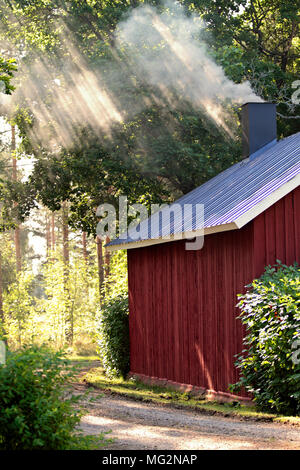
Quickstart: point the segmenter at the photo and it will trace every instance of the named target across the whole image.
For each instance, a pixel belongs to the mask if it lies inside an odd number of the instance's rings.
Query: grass
[[[108,437],[110,432],[105,432],[97,435],[84,435],[80,433],[77,437],[77,441],[72,448],[67,450],[99,450],[104,449],[110,444],[115,442],[116,440]],[[74,367],[76,372],[76,375],[79,374],[78,376],[79,382],[82,374],[83,374],[93,366],[99,362],[99,357],[95,355],[88,355],[69,354],[67,358],[70,363],[70,365]]]
[[[83,369],[92,367],[94,362],[99,361],[99,357],[95,355],[92,355],[88,356],[72,354],[73,355],[67,355],[68,359],[72,365],[77,367],[82,370]]]
[[[75,443],[67,449],[65,450],[101,450],[105,449],[108,445],[115,442],[115,439],[108,438],[106,437],[109,433],[107,432],[105,433],[101,433],[97,435],[78,435],[77,438],[76,443]]]
[[[114,394],[132,399],[138,401],[153,403],[165,406],[170,406],[185,409],[196,410],[203,413],[256,421],[270,421],[296,425],[300,425],[300,417],[280,416],[276,414],[258,411],[254,406],[252,407],[235,402],[221,404],[223,403],[209,401],[202,398],[198,398],[189,393],[178,392],[173,389],[155,385],[145,384],[138,380],[134,379],[109,378],[105,376],[103,369],[99,361],[99,366],[93,367],[80,377],[80,380],[86,384],[109,394]],[[77,362],[73,358],[72,362]]]

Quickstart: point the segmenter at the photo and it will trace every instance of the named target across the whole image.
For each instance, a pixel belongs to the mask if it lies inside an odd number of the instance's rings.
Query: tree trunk
[[[51,249],[54,253],[55,247],[55,217],[54,213],[52,213],[51,218]]]
[[[20,272],[22,267],[21,257],[20,238],[20,228],[19,226],[15,228],[14,235],[15,246],[16,254],[16,268],[17,272]]]
[[[12,163],[12,175],[13,181],[17,181],[17,169],[16,150],[15,129],[15,125],[11,125],[11,141]],[[21,259],[20,237],[20,228],[21,227],[17,226],[14,231],[14,241],[15,245],[16,261],[16,267],[17,273],[21,271],[22,264]],[[18,203],[14,203],[15,208],[17,204]]]
[[[69,238],[68,215],[68,209],[67,204],[65,201],[62,206],[62,223],[63,245],[63,251],[64,273],[64,289],[66,297],[66,307],[67,311],[66,320],[66,331],[65,333],[66,337],[66,341],[68,345],[72,346],[73,342],[74,326],[74,322],[73,309],[71,308],[70,295],[68,284],[69,278]]]
[[[104,280],[103,263],[103,256],[102,245],[102,241],[100,237],[96,236],[97,257],[98,267],[99,287],[100,301],[100,305],[102,302],[102,289]]]
[[[63,258],[65,267],[65,271],[68,275],[69,267],[69,237],[68,216],[68,208],[66,203],[64,203],[62,207],[62,221],[63,241]]]
[[[110,265],[110,253],[106,247],[105,250],[105,276],[107,277],[109,275]],[[105,244],[109,243],[110,241],[109,237],[106,237]]]
[[[82,232],[82,248],[84,261],[85,267],[88,268],[88,259],[87,240],[87,236],[86,232]],[[89,287],[88,274],[87,269],[86,269],[85,273],[84,282],[84,290],[87,300],[88,303],[89,301]]]
[[[82,232],[82,243],[83,255],[86,265],[88,261],[87,245],[87,241],[86,232]]]
[[[7,344],[6,333],[4,325],[4,320],[3,301],[3,291],[2,286],[3,282],[2,277],[2,256],[0,251],[0,333],[3,338],[2,338],[4,341],[7,346]]]
[[[51,243],[50,226],[49,216],[46,212],[46,240],[47,254],[47,258],[48,260],[51,249]]]

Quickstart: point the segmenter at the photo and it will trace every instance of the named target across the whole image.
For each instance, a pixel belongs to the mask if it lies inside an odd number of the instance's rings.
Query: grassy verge
[[[77,441],[73,448],[67,450],[99,450],[106,449],[108,445],[109,445],[115,442],[115,439],[109,437],[110,431],[108,432],[104,432],[97,435],[84,435],[81,431],[77,437]],[[72,354],[67,357],[70,364],[74,368],[76,379],[75,385],[82,381],[82,376],[93,367],[96,367],[100,365],[99,357],[95,355],[88,355],[90,356],[82,355]],[[82,396],[86,400],[87,406],[91,399],[88,394],[88,390]]]
[[[236,402],[223,404],[195,397],[188,393],[179,392],[169,388],[158,386],[145,384],[137,380],[132,379],[124,380],[120,378],[116,378],[110,379],[106,377],[101,366],[91,368],[88,372],[81,376],[80,380],[86,384],[109,394],[114,394],[135,400],[186,409],[196,410],[200,412],[212,415],[213,414],[228,417],[232,417],[246,420],[263,421],[270,421],[296,425],[300,425],[300,417],[296,417],[280,416],[275,414],[257,411],[255,408],[240,404]]]
[[[78,366],[84,365],[91,366],[94,361],[99,362],[99,357],[96,355],[85,356],[81,355],[68,355],[67,357],[70,362],[75,365],[80,365]]]

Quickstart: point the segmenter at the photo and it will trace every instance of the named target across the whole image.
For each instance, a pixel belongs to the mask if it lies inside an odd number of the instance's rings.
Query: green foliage
[[[126,154],[126,149],[131,136],[122,128],[115,131],[114,136],[114,143],[110,142],[105,135],[97,135],[90,129],[79,129],[78,134],[81,144],[75,143],[67,150],[62,151],[59,156],[48,154],[47,159],[39,158],[29,179],[31,187],[36,189],[38,197],[44,205],[53,210],[60,210],[62,200],[70,200],[70,211],[69,224],[75,229],[79,229],[95,235],[97,220],[94,209],[104,201],[113,204],[118,208],[118,195],[126,194],[129,202],[137,203],[142,201],[148,205],[152,203],[161,202],[161,198],[166,196],[168,192],[156,178],[156,174],[144,176],[139,167],[135,163],[130,154]]]
[[[2,284],[3,290],[7,290],[10,285],[16,280],[16,270],[15,265],[16,267],[15,251],[14,244],[10,233],[0,233],[0,247],[1,257],[2,279]]]
[[[24,97],[15,117],[21,131],[23,147],[36,157],[33,174],[17,203],[20,214],[29,210],[31,200],[40,200],[52,210],[58,210],[62,201],[70,200],[70,224],[74,228],[95,234],[95,208],[104,201],[115,203],[118,194],[127,194],[129,202],[167,202],[203,183],[241,158],[240,141],[230,140],[199,111],[184,103],[182,97],[172,97],[172,107],[152,88],[141,81],[137,70],[131,67],[127,57],[116,46],[114,35],[118,22],[126,17],[132,9],[142,5],[144,1],[110,2],[54,1],[38,0],[27,2],[0,0],[4,12],[2,37],[16,46],[24,43],[25,53],[20,62],[18,79],[27,81],[29,70],[33,68],[32,78],[38,90],[46,89],[48,94],[42,93],[42,101],[49,113],[49,130],[32,128],[32,96]],[[183,0],[186,9],[203,18],[206,28],[200,33],[199,40],[205,43],[210,54],[223,68],[226,75],[236,83],[250,82],[257,94],[267,100],[278,103],[278,136],[286,136],[298,131],[300,106],[292,102],[293,84],[299,77],[299,9],[297,3],[280,0],[245,1],[231,0]],[[68,45],[68,37],[84,61],[88,70],[102,77],[101,86],[110,91],[117,108],[128,110],[143,102],[142,108],[109,131],[92,130],[84,123],[81,129],[73,129],[74,141],[65,148],[56,145],[54,156],[48,146],[44,148],[38,137],[50,132],[48,143],[54,139],[56,127],[59,136],[63,135],[62,120],[57,105],[54,112],[50,111],[53,92],[49,84],[58,78],[67,95],[74,76],[62,78],[74,51]],[[121,84],[113,78],[117,69],[122,69]],[[159,0],[148,2],[168,11]],[[41,58],[46,70],[44,75],[37,65]],[[66,124],[72,128],[72,120]],[[24,72],[21,66],[24,61]],[[236,122],[237,114],[233,113]]]
[[[11,79],[13,78],[13,72],[17,70],[16,63],[15,59],[7,59],[3,57],[0,54],[0,92],[7,94],[11,94],[12,92],[15,88],[11,83]]]
[[[129,371],[129,329],[127,281],[127,260],[125,251],[120,251],[112,256],[110,270],[110,274],[105,283],[103,290],[103,294],[105,299],[102,304],[98,322],[98,337],[99,351],[105,372],[108,377],[125,376]]]
[[[254,90],[267,101],[277,102],[278,106],[278,135],[287,136],[298,131],[300,118],[300,105],[292,103],[291,98],[293,91],[292,82],[299,79],[300,66],[299,55],[300,50],[299,19],[299,2],[280,0],[254,0],[250,1],[230,0],[184,0],[184,4],[194,11],[198,12],[206,22],[205,39],[210,48],[214,52],[217,62],[221,64],[227,76],[237,83],[245,80],[249,80]]]
[[[41,201],[52,210],[58,210],[63,200],[70,200],[70,226],[95,234],[95,208],[104,201],[116,204],[119,194],[127,194],[129,203],[142,201],[146,204],[166,202],[189,191],[237,161],[241,155],[239,142],[231,141],[198,110],[194,110],[179,96],[172,98],[172,105],[158,95],[158,91],[142,83],[137,70],[133,69],[125,55],[115,48],[114,35],[118,21],[133,8],[144,3],[139,1],[113,4],[109,1],[99,4],[95,2],[83,3],[76,0],[67,3],[38,1],[27,4],[14,1],[5,6],[9,10],[13,10],[13,16],[7,15],[4,29],[9,40],[18,44],[22,36],[26,38],[25,70],[37,70],[35,63],[43,53],[42,63],[48,63],[46,76],[34,74],[32,79],[38,88],[50,90],[44,97],[47,109],[51,110],[51,92],[49,84],[59,76],[64,64],[69,60],[72,53],[64,37],[71,37],[75,47],[84,59],[87,69],[102,77],[104,89],[108,90],[118,108],[126,110],[137,108],[124,121],[113,127],[109,133],[96,129],[92,130],[85,124],[79,129],[74,130],[73,142],[62,149],[56,144],[54,156],[48,147],[44,148],[38,137],[49,131],[32,129],[30,119],[21,119],[23,146],[37,158],[29,182],[32,198]],[[67,92],[74,77],[69,80],[61,79],[61,85]],[[57,115],[49,111],[51,124],[55,128]],[[32,106],[30,96],[19,110]],[[118,74],[122,69],[122,80],[114,79]],[[59,119],[58,134],[63,134]],[[161,2],[150,2],[153,6]],[[54,51],[57,60],[53,61]],[[46,142],[52,141],[53,135]],[[23,78],[28,79],[26,72]]]
[[[23,271],[18,273],[16,281],[9,286],[3,297],[3,306],[5,325],[5,330],[10,340],[11,345],[15,347],[20,347],[24,344],[33,340],[36,333],[35,328],[33,304],[32,288],[33,276],[30,272]]]
[[[99,349],[104,369],[108,377],[120,376],[125,377],[129,370],[129,335],[128,298],[127,294],[122,293],[112,298],[105,301],[102,306],[99,324]]]
[[[286,414],[300,414],[300,363],[299,359],[300,349],[300,270],[298,265],[288,266],[279,263],[273,267],[268,266],[261,277],[253,281],[245,295],[241,295],[239,305],[241,312],[240,319],[247,328],[247,335],[244,340],[245,349],[238,359],[237,365],[242,374],[238,383],[231,387],[234,391],[243,387],[248,391],[252,393],[257,404],[261,409],[272,410]]]
[[[112,254],[110,261],[109,274],[105,281],[102,293],[106,300],[111,299],[121,294],[127,294],[128,290],[128,282],[127,259],[127,255],[126,250],[119,250]]]
[[[17,275],[15,271],[15,258],[11,241],[8,234],[1,234],[0,247],[2,255],[3,293],[3,314],[0,318],[0,325],[6,333],[6,338],[9,348],[13,350],[25,345],[32,344],[38,345],[47,344],[56,350],[66,346],[66,338],[70,318],[72,322],[73,338],[73,344],[69,346],[75,351],[81,353],[95,353],[95,338],[96,316],[99,304],[99,291],[96,258],[90,253],[88,262],[82,257],[81,249],[77,250],[72,245],[70,251],[70,260],[67,278],[65,274],[65,266],[59,249],[54,253],[50,253],[47,262],[43,264],[42,272],[36,277],[30,268],[26,268],[25,260],[23,260],[23,268]]]
[[[95,328],[95,321],[96,313],[99,302],[99,295],[98,282],[95,261],[91,266],[87,266],[82,256],[77,256],[73,251],[68,270],[68,277],[65,276],[65,267],[62,256],[57,252],[51,254],[54,256],[49,258],[43,269],[43,283],[45,290],[46,298],[40,300],[41,316],[36,308],[37,319],[40,323],[38,329],[40,337],[43,341],[53,345],[56,348],[64,347],[66,343],[66,337],[68,326],[68,321],[71,317],[74,340],[73,347],[76,350],[88,347],[87,342],[91,346]]]
[[[8,352],[6,365],[0,365],[0,450],[7,450],[58,450],[74,448],[78,440],[74,432],[75,428],[79,423],[82,413],[76,404],[79,398],[73,396],[66,398],[66,386],[73,376],[75,371],[67,367],[67,362],[62,352],[54,353],[45,348],[30,347],[14,353]]]

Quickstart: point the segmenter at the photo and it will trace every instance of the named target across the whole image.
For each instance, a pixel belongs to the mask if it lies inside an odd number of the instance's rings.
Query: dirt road
[[[98,434],[104,431],[112,430],[110,437],[116,438],[115,443],[109,445],[108,449],[131,450],[190,450],[265,449],[300,449],[300,427],[271,423],[247,421],[242,421],[235,419],[216,416],[209,416],[193,411],[164,407],[158,405],[133,401],[126,398],[107,395],[97,398],[89,407],[89,412],[82,420],[81,426],[85,434]]]

